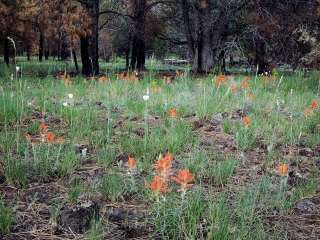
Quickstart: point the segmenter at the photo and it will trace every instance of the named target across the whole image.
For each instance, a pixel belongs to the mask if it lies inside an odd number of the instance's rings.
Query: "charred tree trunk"
[[[89,54],[89,42],[88,37],[80,37],[80,48],[81,52],[82,70],[82,74],[86,76],[88,76],[92,74],[92,70],[91,65]]]
[[[225,56],[225,52],[226,51],[222,50],[219,55],[220,69],[221,73],[226,73],[226,63]]]
[[[88,0],[84,1],[83,5],[87,10],[90,16],[92,21],[91,28],[91,34],[85,37],[81,37],[81,57],[83,66],[82,73],[85,75],[99,75],[99,16],[100,4],[100,0]]]
[[[4,61],[8,66],[10,62],[10,46],[9,39],[6,37],[4,40]]]
[[[74,49],[73,48],[71,52],[72,52],[73,59],[75,66],[77,74],[79,73],[79,68],[78,64],[77,57],[76,53]]]
[[[49,42],[46,38],[44,45],[44,54],[45,60],[48,60],[49,59],[50,49],[49,51],[50,45],[49,47]]]
[[[92,10],[93,26],[92,28],[93,30],[91,38],[91,47],[90,45],[92,60],[92,70],[94,75],[98,75],[99,73],[99,19],[100,1],[98,0],[94,0]]]
[[[128,70],[129,69],[130,61],[130,48],[126,50],[126,69]]]
[[[50,52],[48,46],[45,51],[45,60],[48,60],[49,58],[49,54]]]
[[[181,3],[182,13],[185,29],[186,37],[188,42],[188,46],[193,60],[192,69],[193,73],[208,73],[212,69],[214,62],[214,54],[212,43],[213,42],[212,25],[210,22],[212,17],[211,14],[210,3],[203,5],[200,2],[192,3],[186,0],[182,0]]]
[[[137,35],[133,37],[132,47],[131,60],[131,68],[132,70],[136,69],[140,71],[143,71],[145,67],[145,40],[141,38],[141,36],[137,36]]]
[[[41,62],[43,60],[44,44],[44,36],[42,31],[40,31],[39,44],[39,61]]]
[[[26,46],[26,50],[27,60],[30,61],[31,57],[31,45],[30,41],[27,41]]]
[[[193,35],[193,31],[191,23],[192,21],[189,14],[189,8],[192,7],[188,4],[187,0],[182,0],[181,3],[182,13],[184,24],[186,37],[187,39],[189,51],[190,56],[191,56],[193,60],[195,56],[195,40]]]
[[[70,47],[68,43],[66,38],[65,37],[61,39],[61,50],[60,54],[61,60],[67,60],[68,58],[69,56],[70,58]]]
[[[260,39],[256,39],[255,46],[255,58],[254,63],[256,68],[257,66],[258,70],[258,74],[261,74],[268,71],[268,66],[267,62],[265,58],[266,52],[265,47],[265,43]]]
[[[198,31],[196,46],[196,54],[194,60],[193,71],[200,74],[207,73],[211,71],[214,63],[212,40],[213,36],[212,35],[210,20],[211,16],[210,15],[210,9],[208,5],[204,7],[200,6],[197,12],[198,14],[197,19]]]
[[[134,18],[133,27],[132,38],[132,42],[131,61],[130,66],[131,70],[136,69],[140,71],[144,70],[145,66],[145,18],[146,0],[137,0],[133,5],[133,14]]]
[[[129,36],[127,46],[126,51],[125,55],[126,53],[126,69],[128,70],[130,66],[130,58],[131,42],[131,36]]]

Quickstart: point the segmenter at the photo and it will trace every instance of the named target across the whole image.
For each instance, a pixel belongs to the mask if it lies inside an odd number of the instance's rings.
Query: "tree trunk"
[[[260,39],[256,39],[255,46],[255,59],[254,61],[255,67],[258,67],[258,74],[261,74],[268,71],[268,65],[265,59],[266,52],[265,49],[265,43]]]
[[[133,39],[132,47],[131,60],[131,68],[132,70],[136,69],[140,71],[143,71],[145,67],[145,41],[139,36],[134,36]]]
[[[189,51],[189,56],[194,60],[196,55],[195,40],[193,35],[193,31],[191,22],[192,22],[191,18],[189,14],[189,8],[191,7],[187,1],[188,0],[182,0],[181,3],[182,14],[183,18],[185,34],[187,39]]]
[[[79,73],[79,68],[78,64],[77,57],[76,53],[74,49],[73,48],[71,52],[72,52],[73,59],[75,66],[77,74]]]
[[[31,55],[31,43],[28,39],[26,42],[26,50],[27,60],[30,61]]]
[[[126,51],[126,69],[128,70],[129,69],[130,61],[130,48],[127,48]]]
[[[92,74],[97,75],[99,74],[99,16],[100,4],[100,0],[88,0],[82,5],[86,8],[88,13],[91,18],[92,22],[90,29],[91,30],[91,34],[85,37],[81,37],[81,57],[83,66],[82,73],[87,76]]]
[[[133,5],[133,9],[132,9],[135,19],[133,23],[132,43],[131,60],[130,68],[133,70],[133,69],[137,69],[139,71],[143,71],[145,67],[145,18],[146,0],[137,0]]]
[[[126,51],[126,69],[128,70],[130,66],[130,58],[131,42],[131,37],[129,34],[128,41]]]
[[[100,1],[98,0],[94,0],[92,17],[93,19],[93,30],[91,38],[91,48],[90,46],[91,51],[92,61],[92,70],[94,75],[98,75],[99,73],[99,17],[100,5]]]
[[[60,51],[61,60],[67,60],[70,55],[70,47],[68,43],[66,38],[65,37],[61,39],[61,53]]]
[[[88,76],[92,74],[92,70],[91,65],[89,54],[89,42],[88,37],[80,37],[80,48],[81,52],[82,70],[82,74],[86,76]]]
[[[201,3],[197,2],[192,3],[186,0],[182,0],[181,3],[182,14],[184,23],[186,37],[188,42],[189,51],[190,51],[193,62],[192,67],[192,71],[195,73],[208,73],[212,69],[214,62],[214,53],[212,44],[213,40],[212,31],[212,26],[210,22],[212,15],[211,17],[210,3],[207,5],[201,5]]]
[[[10,56],[9,58],[10,52],[10,48],[9,39],[6,37],[5,36],[4,43],[4,61],[8,66],[10,62]]]
[[[44,32],[40,31],[39,44],[39,61],[41,62],[43,60],[44,44],[44,38],[43,33]]]
[[[46,48],[45,53],[45,60],[48,60],[49,58],[49,48]]]
[[[193,67],[193,71],[196,73],[201,73],[199,74],[207,73],[211,71],[214,63],[212,40],[211,26],[208,22],[210,18],[210,11],[209,7],[205,7],[207,8],[200,8],[198,11],[197,21],[198,29],[197,34],[198,32],[197,40],[195,46],[195,51]]]

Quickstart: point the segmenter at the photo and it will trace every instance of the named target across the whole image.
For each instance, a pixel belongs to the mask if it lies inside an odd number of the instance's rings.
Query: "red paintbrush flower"
[[[151,182],[150,184],[146,184],[147,187],[153,192],[157,194],[161,193],[165,193],[170,191],[166,182],[163,178],[159,176],[155,176]]]
[[[47,135],[47,142],[49,143],[53,143],[55,139],[55,135],[51,132],[48,132]]]
[[[185,191],[187,188],[193,186],[190,183],[194,181],[194,175],[187,169],[182,169],[184,170],[179,170],[177,176],[172,176],[174,177],[170,178],[178,184],[181,185],[182,190]]]
[[[128,166],[130,170],[131,168],[131,170],[136,168],[136,160],[133,158],[129,156],[128,161]]]

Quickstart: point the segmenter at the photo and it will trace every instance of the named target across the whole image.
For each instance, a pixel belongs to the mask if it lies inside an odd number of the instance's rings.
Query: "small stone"
[[[295,212],[301,214],[311,214],[316,212],[317,210],[317,205],[311,201],[307,199],[303,199],[296,204],[295,208]]]
[[[144,137],[145,133],[145,132],[144,128],[138,128],[134,130],[134,133],[141,137]]]
[[[306,178],[304,177],[299,173],[294,171],[290,171],[288,175],[288,185],[292,186],[296,186],[306,182]]]
[[[57,219],[58,228],[62,229],[66,231],[70,231],[70,230],[76,233],[81,233],[79,234],[86,232],[90,227],[92,220],[100,218],[99,217],[99,207],[97,203],[90,201],[84,203],[80,203],[75,206],[69,206],[67,205],[62,208]]]
[[[6,178],[4,173],[0,168],[0,184],[3,184],[6,180]]]
[[[313,152],[310,148],[301,148],[303,149],[299,149],[299,155],[304,156],[312,156]]]
[[[4,172],[4,168],[1,162],[0,163],[0,184],[3,184],[6,180],[5,173]]]

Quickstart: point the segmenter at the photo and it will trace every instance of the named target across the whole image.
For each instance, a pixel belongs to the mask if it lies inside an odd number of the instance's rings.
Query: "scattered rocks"
[[[299,155],[304,156],[310,157],[314,154],[313,153],[312,149],[305,147],[307,148],[303,148],[299,149]]]
[[[137,135],[141,137],[144,137],[145,133],[145,132],[144,128],[138,128],[133,131],[136,135]]]
[[[290,171],[288,175],[288,185],[292,186],[296,186],[301,184],[307,181],[308,180],[299,173],[295,171]]]
[[[0,184],[3,184],[6,180],[5,174],[3,169],[2,168],[0,163]]]
[[[108,208],[104,217],[105,217],[111,222],[115,223],[120,226],[120,228],[124,230],[127,238],[137,238],[137,237],[145,235],[147,232],[145,221],[146,213],[138,209],[116,208]]]
[[[88,144],[74,144],[75,151],[77,154],[81,154],[82,156],[86,156],[91,150]]]
[[[302,199],[301,201],[297,202],[297,203],[294,209],[295,213],[300,214],[312,214],[317,212],[318,210],[318,206],[313,202],[309,199]]]
[[[122,223],[120,222],[137,221],[143,221],[143,220],[145,217],[145,213],[135,209],[117,208],[109,208],[106,212],[106,216],[110,221],[115,222]]]
[[[129,156],[130,155],[123,153],[121,153],[116,156],[116,161],[119,162],[123,162],[123,163],[127,161]]]
[[[193,124],[193,130],[196,130],[203,127],[204,125],[204,121],[200,120],[196,120],[198,121],[194,121]]]
[[[58,229],[62,229],[67,232],[71,230],[72,231],[76,233],[83,233],[89,229],[92,221],[99,218],[99,207],[97,203],[90,201],[87,202],[78,204],[75,206],[71,206],[67,205],[63,207],[60,211],[57,221]]]

